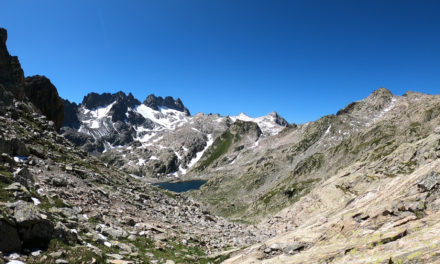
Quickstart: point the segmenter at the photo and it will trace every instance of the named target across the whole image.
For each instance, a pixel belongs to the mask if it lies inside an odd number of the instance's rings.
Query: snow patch
[[[196,164],[200,159],[203,155],[206,150],[212,145],[214,141],[212,135],[210,134],[207,135],[208,139],[207,144],[205,148],[201,151],[196,154],[196,157],[191,160],[188,165],[188,168],[190,168]]]
[[[23,156],[14,156],[14,158],[13,158],[15,162],[20,163],[22,163],[26,161],[27,159],[27,157]]]
[[[40,200],[36,198],[33,197],[31,198],[35,206],[39,205],[40,204],[41,204]]]
[[[325,132],[324,136],[325,135],[326,135],[330,132],[331,126],[330,124],[329,126]]]

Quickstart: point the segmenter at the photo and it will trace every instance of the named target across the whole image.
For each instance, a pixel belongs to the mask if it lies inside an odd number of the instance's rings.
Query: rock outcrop
[[[0,27],[0,91],[1,99],[0,105],[10,105],[14,99],[21,101],[29,101],[44,115],[49,119],[53,121],[57,131],[60,129],[64,116],[64,110],[62,102],[54,85],[46,77],[40,76],[24,77],[24,73],[19,62],[18,58],[14,56],[10,56],[6,46],[7,36],[7,31]],[[13,96],[12,98],[7,92],[10,92]]]
[[[41,112],[44,115],[50,120],[54,122],[56,130],[59,131],[63,122],[64,118],[64,106],[62,100],[59,96],[56,88],[47,77],[42,76],[36,75],[38,76],[25,77],[25,93],[27,97]]]
[[[0,28],[0,83],[6,91],[10,91],[18,100],[24,100],[25,98],[24,77],[24,73],[22,69],[19,61],[17,57],[10,55],[8,51],[6,46],[7,36],[7,32],[4,28]]]

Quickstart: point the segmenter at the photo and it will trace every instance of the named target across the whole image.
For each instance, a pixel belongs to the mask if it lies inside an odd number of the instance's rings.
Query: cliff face
[[[24,74],[20,64],[18,58],[14,56],[10,56],[6,46],[7,36],[7,32],[4,28],[0,28],[0,85],[6,90],[11,92],[17,99],[22,100],[25,98],[24,85]]]
[[[0,92],[2,95],[2,100],[3,104],[9,104],[12,102],[11,98],[6,99],[6,93],[10,92],[16,100],[23,101],[31,101],[37,109],[50,120],[54,122],[56,130],[59,131],[64,117],[64,107],[61,99],[58,94],[56,87],[51,83],[49,79],[43,76],[34,76],[25,78],[18,58],[10,55],[6,47],[7,35],[7,31],[0,27]]]

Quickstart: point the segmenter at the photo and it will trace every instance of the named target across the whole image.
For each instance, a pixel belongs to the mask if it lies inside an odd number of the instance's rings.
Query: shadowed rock
[[[10,56],[6,46],[7,37],[7,33],[6,29],[0,28],[0,84],[2,84],[5,90],[10,91],[17,99],[22,100],[25,98],[24,85],[24,74],[20,64],[18,58],[14,56]]]
[[[25,91],[26,95],[29,99],[47,118],[55,123],[55,127],[58,132],[64,119],[64,106],[62,101],[58,94],[56,87],[51,83],[49,79],[43,76],[35,75],[37,76],[27,77],[25,80]]]

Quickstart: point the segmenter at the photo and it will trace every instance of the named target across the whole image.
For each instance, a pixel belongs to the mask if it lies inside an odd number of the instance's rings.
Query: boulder
[[[14,212],[13,217],[16,223],[19,235],[23,243],[22,246],[25,248],[46,248],[49,242],[53,235],[54,227],[52,222],[48,220],[46,216],[32,203],[25,202],[21,200],[11,205],[11,207],[14,207]]]

